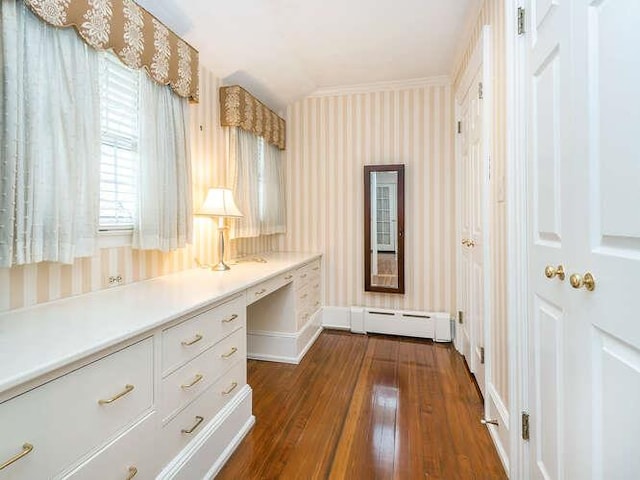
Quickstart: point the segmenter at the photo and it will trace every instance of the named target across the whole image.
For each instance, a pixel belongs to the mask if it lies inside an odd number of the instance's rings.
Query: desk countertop
[[[284,272],[319,258],[321,254],[280,252],[260,256],[268,261],[261,263],[248,261],[231,266],[231,271],[215,272],[205,269],[193,269],[156,278],[0,314],[0,392],[5,391],[100,351],[142,334],[205,306],[215,303]]]

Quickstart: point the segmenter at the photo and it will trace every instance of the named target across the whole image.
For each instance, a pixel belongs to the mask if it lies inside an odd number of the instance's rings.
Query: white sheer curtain
[[[236,127],[230,136],[233,168],[235,172],[233,186],[234,198],[239,209],[245,217],[235,220],[235,224],[230,233],[231,238],[238,238],[255,237],[260,235],[260,198],[258,186],[259,179],[260,146],[257,137],[253,134]]]
[[[281,157],[281,152],[276,146],[269,144],[260,137],[236,127],[229,130],[228,136],[231,178],[235,200],[237,205],[244,217],[236,220],[230,232],[230,238],[247,238],[286,232],[285,188],[284,167]]]
[[[189,143],[189,106],[187,100],[176,95],[167,87],[158,85],[143,72],[139,71],[141,90],[140,99],[140,163],[138,171],[139,199],[138,218],[134,227],[133,246],[139,249],[157,249],[165,251],[183,247],[192,240],[192,208],[191,175]]]
[[[74,258],[94,254],[96,247],[98,209],[98,184],[100,152],[99,83],[99,61],[97,53],[78,39],[75,31],[52,28],[33,16],[21,1],[2,0],[0,4],[0,56],[2,63],[0,78],[0,267],[47,261],[72,263]]]
[[[261,234],[266,235],[284,233],[286,229],[285,188],[284,167],[281,155],[281,151],[277,146],[264,142],[262,173],[262,178],[260,191],[261,195]]]

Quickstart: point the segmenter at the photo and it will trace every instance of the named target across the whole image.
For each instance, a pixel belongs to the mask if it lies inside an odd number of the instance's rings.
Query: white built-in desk
[[[262,256],[267,263],[248,261],[234,265],[226,272],[195,269],[145,281],[0,314],[0,468],[0,480],[65,478],[92,479],[210,478],[216,474],[255,421],[251,411],[252,391],[246,380],[246,357],[297,363],[321,331],[321,266],[319,254],[274,253]]]

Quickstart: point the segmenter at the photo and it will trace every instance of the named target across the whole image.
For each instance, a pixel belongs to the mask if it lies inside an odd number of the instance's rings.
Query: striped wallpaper
[[[194,241],[192,246],[166,254],[156,251],[137,251],[129,247],[107,248],[94,257],[79,259],[72,266],[52,263],[43,263],[0,270],[0,312],[102,289],[109,287],[107,277],[121,275],[125,284],[143,280],[193,267],[195,257],[202,263],[217,263],[217,228],[212,219],[195,217],[194,222]],[[194,207],[199,207],[209,186],[226,185],[227,174],[225,136],[218,119],[218,92],[219,80],[203,68],[200,80],[200,103],[192,106],[191,114],[193,187]],[[230,256],[273,250],[277,245],[277,236],[231,241],[229,251]]]
[[[324,255],[325,304],[339,307],[362,306],[385,308],[450,312],[454,310],[455,262],[453,249],[454,221],[454,195],[452,90],[445,79],[420,84],[413,82],[404,87],[397,84],[379,85],[361,93],[354,92],[318,94],[299,101],[288,108],[288,143],[286,159],[288,198],[287,232],[281,240],[280,248],[285,250],[321,251]],[[368,164],[386,164],[405,163],[405,269],[406,295],[364,293],[363,224],[363,165]]]
[[[508,407],[509,396],[507,310],[506,285],[506,260],[507,256],[506,245],[507,234],[506,227],[505,182],[506,160],[506,106],[505,33],[504,2],[500,0],[485,0],[469,39],[456,64],[453,77],[454,85],[460,80],[481,33],[483,25],[491,25],[493,45],[493,121],[491,198],[491,255],[493,295],[492,300],[492,329],[491,334],[493,350],[492,355],[492,382],[505,405]]]

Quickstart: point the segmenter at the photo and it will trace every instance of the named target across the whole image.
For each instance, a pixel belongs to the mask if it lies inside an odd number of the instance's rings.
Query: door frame
[[[508,338],[510,417],[510,477],[527,480],[530,476],[529,442],[522,440],[522,412],[529,412],[528,397],[529,357],[528,336],[529,318],[528,281],[528,242],[532,219],[528,217],[528,177],[527,154],[528,90],[526,77],[527,61],[528,19],[530,12],[525,11],[525,34],[519,34],[517,28],[518,8],[526,8],[526,0],[505,0],[505,20],[506,156],[506,172],[505,176],[506,190],[507,255],[506,282]]]
[[[483,343],[485,349],[484,376],[485,392],[484,407],[485,419],[488,413],[488,402],[487,387],[492,384],[491,355],[492,351],[490,329],[488,325],[492,323],[492,298],[493,290],[491,280],[491,258],[490,242],[491,234],[490,183],[493,125],[492,99],[493,83],[492,52],[492,27],[486,24],[482,29],[479,39],[468,63],[458,88],[454,95],[456,121],[460,120],[461,103],[465,96],[466,92],[473,88],[471,84],[480,63],[482,67],[483,96],[482,101],[483,142],[482,163],[484,184],[481,213],[482,211],[483,283],[483,320],[484,324]],[[456,298],[461,299],[460,291],[462,287],[459,281],[461,277],[461,248],[459,242],[461,235],[461,186],[462,159],[460,137],[456,137],[455,147],[456,151],[456,207],[456,271],[458,280],[456,286],[457,293]],[[460,352],[461,347],[458,342],[456,346]],[[475,358],[472,351],[469,358]],[[472,328],[469,335],[473,338]],[[456,305],[460,311],[460,304]],[[455,326],[459,325],[456,320]]]

